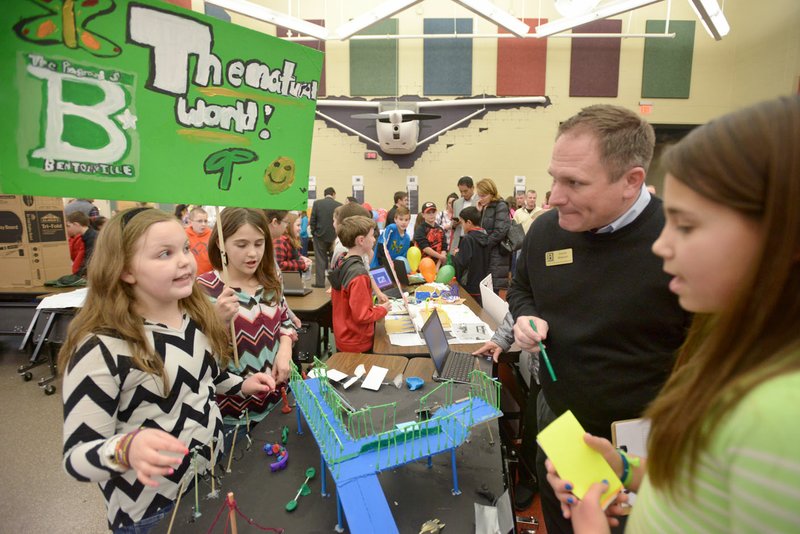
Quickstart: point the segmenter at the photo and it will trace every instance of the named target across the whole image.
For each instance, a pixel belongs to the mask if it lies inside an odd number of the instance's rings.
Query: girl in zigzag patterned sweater
[[[232,360],[227,368],[232,373],[245,377],[261,371],[271,374],[277,384],[288,382],[293,341],[297,338],[296,330],[290,319],[274,257],[273,248],[266,217],[261,210],[238,208],[226,208],[220,215],[227,259],[228,283],[224,283],[221,276],[222,262],[218,241],[218,229],[214,229],[209,240],[209,258],[214,270],[199,277],[198,284],[210,297],[220,318],[227,324],[233,319],[239,362],[238,367]],[[280,398],[277,390],[270,395],[245,399],[235,395],[217,395],[217,402],[224,417],[227,443],[232,441],[234,427],[249,421],[251,425],[261,421]]]
[[[76,480],[98,482],[108,508],[108,526],[116,532],[144,532],[169,514],[181,488],[190,491],[194,480],[193,456],[199,471],[204,472],[220,452],[223,433],[222,417],[214,399],[215,392],[236,395],[268,394],[276,385],[271,375],[256,373],[245,380],[226,371],[230,351],[227,333],[204,294],[194,284],[196,265],[181,224],[170,214],[151,208],[133,208],[111,218],[99,235],[88,271],[89,289],[84,306],[72,322],[59,357],[59,369],[63,370],[64,428],[64,468]]]

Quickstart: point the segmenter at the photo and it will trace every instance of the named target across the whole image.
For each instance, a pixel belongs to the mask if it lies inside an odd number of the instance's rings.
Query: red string
[[[248,524],[257,528],[263,531],[274,532],[278,534],[284,534],[284,529],[280,528],[266,527],[262,526],[257,523],[252,519],[247,517],[239,508],[237,504],[235,504],[234,507],[237,512]]]
[[[274,532],[278,534],[284,534],[284,529],[280,528],[266,527],[262,526],[255,522],[255,520],[246,516],[240,509],[234,500],[233,506],[230,504],[226,498],[219,510],[214,520],[207,531],[207,534],[211,534],[211,533],[219,520],[226,506],[231,510],[235,510],[248,524],[257,528],[263,531]],[[228,526],[230,522],[230,515],[228,515],[226,520],[224,534],[228,534]]]
[[[214,520],[207,531],[207,534],[210,534],[213,530],[221,515],[227,503],[227,499],[222,505],[219,510]],[[227,529],[227,524],[226,526],[226,531]]]

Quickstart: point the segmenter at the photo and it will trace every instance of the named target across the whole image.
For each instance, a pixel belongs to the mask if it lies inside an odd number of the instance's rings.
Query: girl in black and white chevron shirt
[[[190,489],[193,472],[189,464],[193,457],[203,472],[222,447],[222,418],[214,399],[217,392],[244,396],[272,391],[276,385],[271,375],[256,373],[246,379],[227,373],[230,341],[223,323],[219,321],[208,300],[195,283],[196,265],[181,224],[171,215],[156,209],[136,208],[114,216],[100,233],[88,272],[89,288],[85,305],[72,322],[58,362],[64,373],[64,469],[77,480],[98,482],[108,505],[108,527],[117,532],[145,532],[169,513],[181,487]]]

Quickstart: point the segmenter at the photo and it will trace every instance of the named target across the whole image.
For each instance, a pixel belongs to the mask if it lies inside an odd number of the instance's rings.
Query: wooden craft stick
[[[218,246],[220,250],[221,260],[223,271],[223,282],[225,285],[229,285],[229,278],[227,266],[227,255],[224,243],[223,229],[221,224],[220,211],[218,207],[214,205],[216,219],[216,223],[218,234]],[[234,364],[238,369],[239,365],[239,358],[234,323],[234,319],[231,319],[230,326],[231,336],[233,351]]]

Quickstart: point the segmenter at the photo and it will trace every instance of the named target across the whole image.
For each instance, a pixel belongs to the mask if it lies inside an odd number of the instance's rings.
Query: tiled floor
[[[16,367],[25,361],[25,357],[10,343],[0,346],[0,419],[3,423],[0,433],[0,450],[4,452],[3,467],[0,471],[0,485],[3,497],[0,501],[0,531],[12,533],[79,533],[83,534],[106,533],[105,505],[100,491],[95,484],[78,482],[66,474],[61,465],[62,451],[62,402],[60,394],[60,381],[55,382],[58,392],[46,397],[35,381],[46,374],[44,366],[33,369],[34,381],[24,382],[16,372]]]

